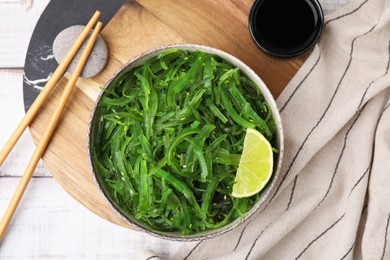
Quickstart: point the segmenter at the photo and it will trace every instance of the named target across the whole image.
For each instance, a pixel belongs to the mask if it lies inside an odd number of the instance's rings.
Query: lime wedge
[[[261,191],[271,178],[273,170],[273,153],[272,148],[269,142],[261,133],[254,129],[248,128],[245,136],[243,150],[237,171],[232,192],[232,196],[238,198],[249,197]]]

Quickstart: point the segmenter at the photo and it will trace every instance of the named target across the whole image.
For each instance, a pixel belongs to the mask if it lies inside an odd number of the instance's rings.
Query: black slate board
[[[64,29],[74,25],[86,25],[96,10],[102,11],[99,20],[103,22],[103,26],[107,24],[125,2],[125,0],[51,0],[40,17],[33,32],[29,45],[25,61],[23,83],[23,94],[25,111],[27,111],[39,93],[41,88],[44,86],[58,65],[53,55],[52,47],[55,37]]]

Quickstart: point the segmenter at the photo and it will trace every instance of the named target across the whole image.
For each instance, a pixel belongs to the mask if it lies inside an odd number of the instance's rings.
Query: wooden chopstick
[[[91,35],[71,77],[68,82],[50,119],[48,125],[38,143],[31,159],[21,179],[6,211],[3,218],[0,223],[0,241],[1,241],[8,225],[17,207],[31,177],[52,136],[59,121],[61,115],[81,73],[93,47],[102,27],[102,23],[98,22],[92,34]]]
[[[57,68],[51,77],[26,113],[24,117],[19,124],[5,145],[0,152],[0,167],[4,161],[20,137],[27,127],[32,121],[36,115],[46,99],[56,84],[63,75],[72,60],[76,54],[87,37],[90,31],[96,23],[100,15],[100,11],[96,11],[74,44],[70,49],[59,66]]]

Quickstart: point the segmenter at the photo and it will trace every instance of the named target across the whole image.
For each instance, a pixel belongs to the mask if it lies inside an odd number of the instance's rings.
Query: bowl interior
[[[147,60],[158,55],[162,52],[171,48],[175,48],[183,50],[194,51],[199,50],[209,54],[213,54],[217,55],[230,63],[240,69],[243,74],[256,83],[259,87],[272,112],[276,126],[276,136],[275,145],[280,151],[275,159],[274,168],[274,172],[268,184],[261,192],[260,198],[252,208],[241,218],[235,220],[229,224],[218,229],[204,231],[189,235],[183,235],[179,232],[167,232],[153,231],[143,223],[139,221],[133,216],[123,211],[120,206],[115,203],[110,197],[110,193],[104,184],[104,181],[100,174],[98,174],[91,158],[91,146],[96,138],[97,126],[96,120],[98,119],[97,112],[97,108],[104,94],[103,90],[99,96],[94,107],[89,127],[88,149],[89,155],[89,160],[94,178],[100,191],[116,213],[117,213],[131,225],[136,228],[161,238],[182,241],[192,241],[212,237],[227,232],[248,219],[263,203],[274,186],[279,174],[283,153],[283,134],[281,120],[275,101],[270,92],[264,83],[255,72],[242,62],[233,56],[220,50],[211,47],[189,44],[177,44],[158,48],[142,54],[132,59],[119,70],[106,85],[105,88],[110,89],[116,86],[120,77],[134,68],[140,66]]]

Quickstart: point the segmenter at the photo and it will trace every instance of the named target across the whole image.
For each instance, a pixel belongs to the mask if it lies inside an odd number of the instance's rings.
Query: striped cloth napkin
[[[327,16],[321,40],[308,59],[277,100],[281,114],[285,133],[285,153],[280,179],[274,192],[250,221],[234,230],[216,238],[183,244],[175,259],[364,259],[390,259],[390,101],[390,59],[390,0],[352,0],[348,5]],[[140,259],[158,259],[152,252]]]

